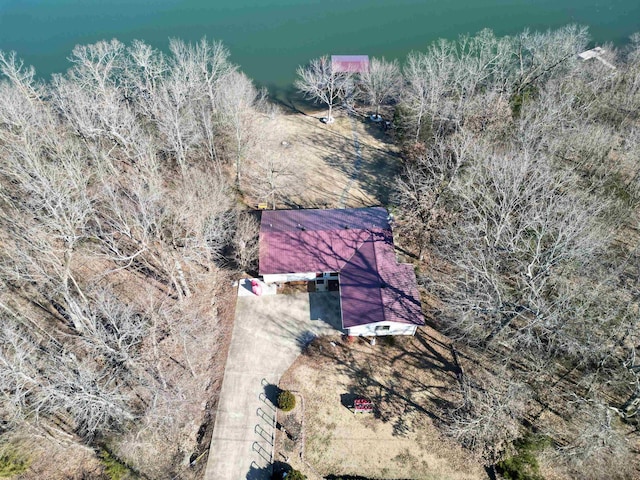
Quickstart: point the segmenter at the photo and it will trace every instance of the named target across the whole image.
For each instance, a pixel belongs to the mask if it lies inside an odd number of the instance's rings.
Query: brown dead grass
[[[280,156],[293,162],[297,177],[295,181],[298,185],[291,185],[290,205],[280,205],[278,208],[296,206],[315,208],[357,207],[387,204],[391,183],[401,167],[397,148],[392,142],[392,138],[377,125],[362,116],[349,117],[345,112],[337,111],[335,115],[336,122],[328,126],[319,120],[326,113],[322,110],[311,110],[304,112],[288,110],[271,117],[264,117],[264,127],[268,133],[261,147],[263,156],[273,155]],[[358,146],[362,159],[356,164]],[[258,199],[249,198],[247,203],[258,203]]]
[[[106,478],[103,474],[103,467],[92,449],[79,445],[70,443],[65,445],[44,437],[38,437],[37,439],[31,438],[17,443],[20,450],[29,457],[29,467],[27,471],[17,477],[23,480],[39,480],[43,479],[54,480],[79,480],[91,478],[96,480]]]
[[[328,339],[317,339],[282,378],[281,387],[297,391],[304,397],[304,430],[305,437],[304,458],[309,466],[300,461],[296,451],[279,435],[277,460],[287,457],[290,463],[313,478],[319,475],[338,474],[362,475],[372,478],[405,478],[461,480],[486,478],[482,466],[471,459],[469,454],[439,434],[436,425],[443,409],[456,400],[457,386],[453,362],[446,340],[434,330],[424,326],[416,337],[390,340],[380,339],[375,347],[360,339],[354,344],[338,342],[334,347]],[[376,407],[375,414],[355,414],[346,407],[355,395],[372,399]]]

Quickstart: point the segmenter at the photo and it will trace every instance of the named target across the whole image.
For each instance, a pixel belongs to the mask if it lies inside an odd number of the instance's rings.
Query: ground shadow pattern
[[[340,403],[346,408],[352,408],[354,398],[363,397],[370,399],[375,405],[374,414],[378,420],[392,423],[394,435],[404,436],[420,427],[420,422],[415,419],[426,416],[437,423],[441,422],[443,413],[452,408],[457,400],[457,380],[458,368],[451,357],[445,353],[449,351],[448,345],[424,332],[419,330],[415,337],[404,338],[386,337],[379,339],[376,347],[369,350],[366,355],[354,352],[349,345],[344,343],[332,348],[328,345],[326,339],[319,338],[310,345],[306,353],[317,361],[331,365],[349,378],[350,384],[347,392],[340,395]],[[384,375],[377,374],[384,368],[388,369]]]

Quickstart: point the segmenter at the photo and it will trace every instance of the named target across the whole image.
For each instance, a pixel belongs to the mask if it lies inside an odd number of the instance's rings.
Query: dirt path
[[[349,117],[352,128],[353,144],[355,152],[355,158],[353,172],[349,181],[341,195],[338,204],[339,208],[345,208],[349,192],[353,184],[358,178],[362,163],[362,151],[360,146],[358,134],[356,126],[356,122],[353,114],[350,114]]]

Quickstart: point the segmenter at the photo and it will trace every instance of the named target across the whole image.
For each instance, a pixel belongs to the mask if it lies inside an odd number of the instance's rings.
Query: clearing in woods
[[[458,446],[442,437],[434,424],[439,413],[453,401],[458,388],[447,340],[426,326],[415,338],[393,339],[372,346],[363,341],[349,345],[333,338],[318,338],[283,376],[280,387],[297,390],[304,399],[304,425],[300,426],[302,407],[298,406],[290,415],[279,413],[278,420],[295,432],[301,428],[295,442],[278,430],[275,461],[286,461],[312,478],[332,474],[364,475],[373,478],[408,478],[458,480],[487,478],[483,468]],[[348,115],[342,111],[330,127],[318,121],[325,111],[304,112],[286,113],[273,119],[270,147],[275,153],[292,160],[299,171],[304,172],[303,186],[295,195],[290,206],[309,208],[332,208],[388,205],[393,180],[402,167],[398,151],[390,134],[364,116]],[[346,407],[358,395],[370,397],[377,405],[375,414],[354,414]],[[298,456],[304,447],[304,462]]]
[[[442,438],[434,424],[439,413],[452,402],[457,391],[455,371],[446,341],[436,332],[426,327],[415,337],[383,340],[373,347],[364,341],[348,344],[335,337],[319,337],[282,377],[280,386],[297,391],[301,401],[290,415],[279,412],[278,421],[296,433],[294,442],[278,430],[274,461],[286,461],[312,479],[331,474],[364,475],[373,478],[408,478],[457,480],[486,478],[482,466],[471,459],[460,447]],[[394,178],[403,166],[390,134],[364,116],[339,114],[331,127],[318,121],[324,112],[303,113],[298,111],[268,118],[268,152],[291,161],[302,180],[282,207],[332,208],[388,205]],[[356,396],[366,396],[375,402],[375,413],[355,415],[348,407]],[[254,462],[247,478],[266,478],[268,473]],[[214,474],[216,459],[210,457],[207,475]],[[255,432],[247,428],[246,440],[254,440]],[[286,329],[279,334],[288,337],[293,331]],[[255,380],[256,392],[261,388],[258,375]],[[229,363],[225,375],[237,367]],[[278,382],[274,375],[269,381]],[[303,402],[305,415],[302,422]]]
[[[379,123],[372,122],[361,115],[347,115],[344,111],[336,114],[335,122],[329,126],[319,121],[325,111],[295,112],[289,110],[265,120],[264,127],[268,133],[264,147],[272,155],[285,159],[295,172],[295,184],[287,185],[288,203],[279,207],[328,208],[358,207],[388,204],[393,179],[401,168],[399,153],[390,134],[382,129]],[[256,198],[255,204],[264,201]]]
[[[295,442],[279,431],[276,443],[276,460],[287,461],[313,479],[329,475],[361,475],[369,478],[447,480],[474,480],[487,478],[483,467],[459,446],[441,436],[435,425],[441,412],[458,400],[457,370],[447,340],[429,326],[419,328],[415,337],[382,337],[373,346],[363,339],[350,343],[329,338],[317,338],[282,377],[279,387],[299,392],[304,401],[304,415],[300,405],[289,415],[279,412],[278,420],[289,431],[300,432]],[[365,397],[374,403],[374,413],[353,413],[351,408],[356,397]],[[304,442],[304,460],[300,461],[300,451]]]

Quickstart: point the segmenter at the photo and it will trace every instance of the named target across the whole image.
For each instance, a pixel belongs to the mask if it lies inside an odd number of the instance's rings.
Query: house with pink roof
[[[287,210],[262,211],[259,244],[260,248],[259,271],[265,283],[283,283],[302,280],[312,282],[317,291],[339,290],[343,327],[349,335],[357,336],[398,335],[414,335],[418,326],[425,325],[415,275],[411,265],[397,262],[388,212],[382,206],[372,208]]]

